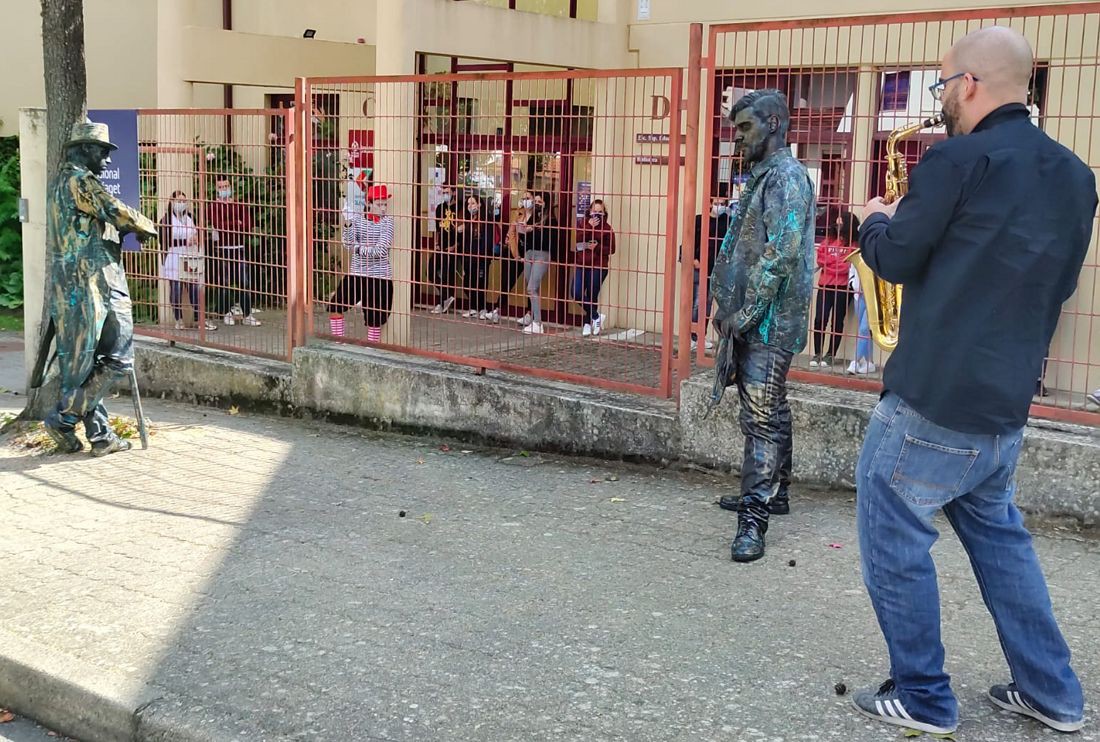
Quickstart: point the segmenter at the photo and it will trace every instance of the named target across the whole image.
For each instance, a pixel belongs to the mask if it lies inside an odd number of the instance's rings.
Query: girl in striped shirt
[[[368,329],[368,341],[374,343],[381,342],[381,327],[386,323],[391,312],[393,296],[392,271],[389,254],[394,238],[394,222],[388,211],[390,195],[386,185],[373,185],[368,188],[366,214],[356,215],[344,223],[342,234],[343,247],[350,252],[350,271],[342,279],[329,304],[331,334],[340,338],[345,334],[343,311],[358,303],[362,305],[365,324]]]

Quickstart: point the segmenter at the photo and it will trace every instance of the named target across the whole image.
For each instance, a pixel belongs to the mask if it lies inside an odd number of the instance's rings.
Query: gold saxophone
[[[884,281],[875,275],[862,259],[857,249],[846,258],[856,269],[867,306],[868,322],[873,341],[883,350],[891,351],[897,346],[900,324],[900,310],[902,299],[902,286]],[[924,129],[940,126],[943,122],[942,113],[931,118],[896,129],[889,136],[886,143],[886,192],[882,198],[886,204],[892,203],[906,194],[908,187],[908,177],[905,155],[898,150],[898,143]]]

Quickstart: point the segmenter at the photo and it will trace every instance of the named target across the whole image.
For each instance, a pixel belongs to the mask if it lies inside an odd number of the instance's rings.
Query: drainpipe
[[[232,17],[233,0],[222,0],[222,29],[230,32],[233,28]],[[230,84],[223,84],[223,108],[230,109],[234,107],[233,86]],[[232,117],[227,115],[224,122],[225,132],[225,140],[227,144],[232,144],[233,140],[233,134]]]

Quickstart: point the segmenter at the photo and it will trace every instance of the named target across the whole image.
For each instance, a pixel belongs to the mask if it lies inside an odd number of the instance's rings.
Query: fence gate
[[[1100,167],[1100,104],[1097,97],[1097,72],[1100,61],[1100,3],[717,25],[711,27],[706,62],[703,205],[727,188],[735,201],[747,177],[732,151],[732,131],[727,118],[728,107],[748,90],[771,86],[785,92],[791,105],[790,146],[811,171],[819,201],[817,233],[822,239],[844,209],[858,212],[869,198],[884,192],[884,144],[891,129],[929,117],[940,109],[927,88],[938,80],[940,60],[953,43],[969,32],[988,25],[1009,25],[1026,35],[1036,53],[1029,100],[1033,121],[1096,170]],[[1096,424],[1100,416],[1086,412],[1086,393],[1100,386],[1100,268],[1097,230],[1076,293],[1065,305],[1042,380],[1049,396],[1037,397],[1032,414]],[[796,361],[792,379],[877,391],[884,355],[874,347],[870,366],[850,366],[859,340],[858,319],[850,314],[835,325],[823,323],[826,292],[818,292],[807,350]],[[911,168],[924,150],[946,134],[941,128],[916,135],[903,144]],[[694,322],[684,317],[684,324],[703,337],[705,316]],[[694,358],[701,366],[713,363],[701,342]],[[704,220],[705,240],[721,239]],[[847,307],[849,296],[836,302]]]
[[[329,340],[375,346],[469,365],[669,397],[674,316],[670,287],[675,275],[681,115],[682,71],[668,70],[536,72],[309,79],[299,82],[296,107],[309,113],[303,158],[306,183],[303,233],[307,243],[306,332]],[[363,230],[385,228],[363,212],[372,187],[384,186],[395,236],[388,254],[358,255]],[[523,217],[524,194],[545,205],[510,246],[508,234]],[[585,228],[595,202],[604,209],[610,232]]]

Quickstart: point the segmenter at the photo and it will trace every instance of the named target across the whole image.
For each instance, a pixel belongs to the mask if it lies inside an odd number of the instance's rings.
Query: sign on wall
[[[109,128],[110,140],[119,148],[110,155],[111,162],[100,177],[100,181],[111,194],[127,205],[136,210],[140,210],[139,165],[137,110],[92,110],[87,113],[88,119],[95,123],[106,124]],[[140,251],[140,245],[135,235],[129,234],[123,238],[122,249],[130,251]]]

